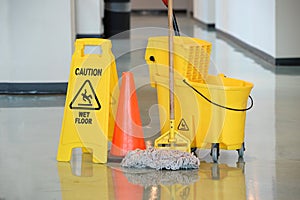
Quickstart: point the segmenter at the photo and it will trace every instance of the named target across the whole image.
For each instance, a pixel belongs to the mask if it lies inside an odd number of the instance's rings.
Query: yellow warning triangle
[[[178,126],[178,130],[183,131],[189,131],[189,128],[185,120],[182,118]]]
[[[92,86],[91,82],[88,80],[86,80],[83,84],[78,91],[70,104],[70,109],[74,109],[93,110],[100,110],[101,108],[101,106],[97,96],[96,95],[95,91]]]

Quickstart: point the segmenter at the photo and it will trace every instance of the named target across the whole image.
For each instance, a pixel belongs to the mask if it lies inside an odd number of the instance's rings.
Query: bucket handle
[[[194,87],[191,85],[185,80],[183,80],[183,81],[186,85],[192,89],[203,98],[210,103],[214,105],[228,110],[235,111],[243,111],[241,112],[249,110],[253,107],[254,101],[253,103],[253,99],[249,94],[250,102],[251,100],[251,104],[248,108],[242,109],[232,108],[221,105],[214,102],[209,99],[205,96],[199,91]]]

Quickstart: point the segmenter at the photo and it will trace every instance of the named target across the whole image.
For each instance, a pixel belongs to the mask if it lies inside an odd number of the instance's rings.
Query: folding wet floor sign
[[[111,51],[111,41],[103,39],[78,39],[75,43],[75,51],[72,58],[71,69],[68,86],[62,127],[57,157],[57,161],[70,161],[73,148],[81,148],[85,151],[93,152],[93,163],[107,163],[107,141],[112,139],[114,124],[114,116],[117,103],[119,89],[118,86],[118,78],[116,68],[115,59]],[[88,49],[93,51],[88,53]],[[100,51],[95,52],[100,48]]]

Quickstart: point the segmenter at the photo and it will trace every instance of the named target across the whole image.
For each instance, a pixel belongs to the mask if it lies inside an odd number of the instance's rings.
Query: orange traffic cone
[[[113,156],[124,157],[128,151],[138,149],[146,149],[142,127],[136,92],[135,91],[135,86],[132,72],[124,72],[122,75],[122,83],[120,91],[119,101],[118,106],[115,123],[114,132],[110,154]]]

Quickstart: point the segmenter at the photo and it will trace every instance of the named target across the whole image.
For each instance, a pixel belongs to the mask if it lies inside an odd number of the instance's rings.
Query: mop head
[[[149,148],[146,150],[140,150],[138,149],[133,151],[129,151],[124,158],[121,163],[121,167],[136,168],[150,168],[158,170],[166,169],[168,170],[191,169],[198,169],[200,164],[200,160],[194,155],[190,153],[184,152],[177,150],[165,150],[159,149]]]

